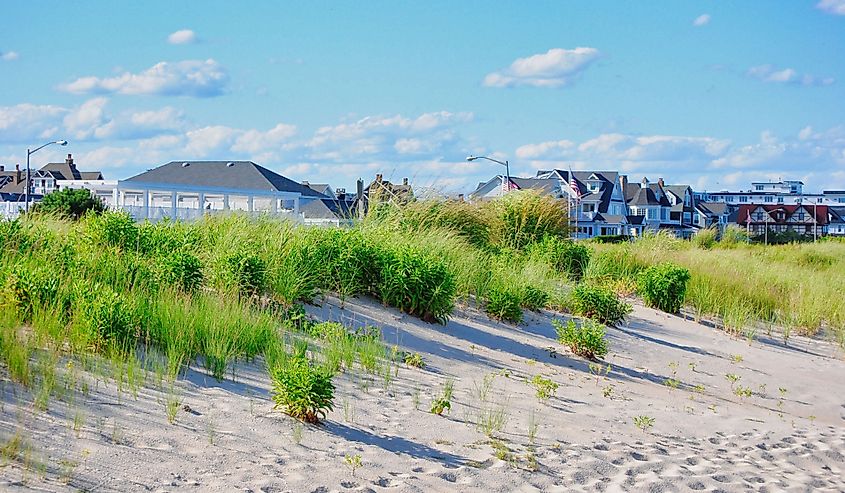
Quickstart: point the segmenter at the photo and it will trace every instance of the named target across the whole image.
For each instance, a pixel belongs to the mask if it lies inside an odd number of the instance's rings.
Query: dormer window
[[[588,190],[592,193],[596,193],[600,191],[601,189],[601,182],[597,181],[589,181],[588,180],[587,185]]]

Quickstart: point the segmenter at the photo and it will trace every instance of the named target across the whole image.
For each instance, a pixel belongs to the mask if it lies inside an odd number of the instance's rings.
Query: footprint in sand
[[[649,459],[646,455],[636,452],[632,452],[630,455],[632,458],[638,461],[648,461]]]
[[[707,487],[705,485],[703,482],[699,481],[694,481],[687,484],[687,486],[692,490],[698,491],[703,490]]]

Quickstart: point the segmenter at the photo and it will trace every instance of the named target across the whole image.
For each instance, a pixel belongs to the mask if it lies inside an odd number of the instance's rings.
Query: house
[[[538,191],[542,194],[547,194],[557,199],[562,198],[564,194],[557,180],[546,178],[530,178],[510,177],[510,181],[509,190],[534,190]],[[479,183],[475,191],[470,194],[469,199],[471,201],[489,200],[501,197],[506,189],[505,184],[507,178],[502,175],[496,175],[486,182]]]
[[[710,202],[696,201],[694,206],[693,221],[699,229],[704,229],[712,227],[716,227],[721,233],[725,228],[730,222],[730,217],[734,209],[722,202]]]
[[[657,183],[651,184],[645,176],[640,183],[627,183],[627,176],[622,176],[621,184],[625,191],[625,197],[629,210],[629,215],[642,217],[643,229],[655,232],[664,229],[670,229],[677,234],[681,228],[681,224],[673,224],[670,220],[670,212],[672,204],[664,191],[662,177]]]
[[[335,226],[350,225],[355,217],[354,203],[339,199],[335,197],[329,197],[320,199],[308,201],[299,208],[303,216],[304,223],[310,225],[330,225]]]
[[[384,179],[382,174],[376,174],[374,179],[363,191],[363,195],[365,199],[365,208],[368,208],[370,204],[385,202],[403,205],[414,199],[413,189],[409,182],[408,178],[404,178],[402,184],[396,184]]]
[[[828,206],[815,204],[769,205],[744,204],[739,207],[736,223],[746,228],[752,236],[761,236],[768,232],[777,233],[793,232],[803,236],[823,236],[827,234],[830,217]]]
[[[304,185],[308,187],[312,190],[322,195],[332,198],[337,198],[335,192],[329,184],[312,184],[307,181],[301,181],[302,185]]]
[[[694,221],[695,207],[695,202],[693,190],[689,185],[663,185],[662,180],[658,180],[658,184],[661,185],[671,205],[669,213],[669,223],[679,226],[679,237],[685,238],[689,238],[698,230],[698,224]]]
[[[166,164],[119,182],[114,190],[114,202],[116,207],[129,211],[137,220],[146,219],[155,220],[165,217],[184,219],[191,219],[213,211],[237,210],[287,215],[299,220],[301,205],[313,200],[320,200],[328,197],[304,185],[285,177],[251,161],[172,161]]]
[[[828,207],[829,214],[828,235],[841,237],[845,236],[845,206],[839,207],[840,206]]]
[[[618,184],[618,172],[606,171],[574,171],[555,169],[537,171],[536,179],[555,181],[572,208],[571,216],[578,238],[588,238],[605,235],[623,235],[628,236],[642,234],[642,224],[632,224],[628,219],[624,196]]]

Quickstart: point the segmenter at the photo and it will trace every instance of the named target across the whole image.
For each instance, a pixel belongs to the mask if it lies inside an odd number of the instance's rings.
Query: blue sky
[[[92,1],[70,8],[66,2],[9,2],[4,4],[0,37],[0,164],[25,163],[25,149],[51,139],[69,139],[68,148],[50,147],[33,156],[35,166],[72,152],[81,168],[102,170],[110,178],[124,178],[171,160],[252,159],[291,178],[351,187],[358,176],[369,180],[376,173],[452,192],[468,191],[500,170],[486,162],[464,163],[466,154],[484,154],[510,160],[513,174],[528,175],[551,167],[622,170],[633,179],[663,177],[670,183],[689,183],[698,189],[747,188],[752,179],[802,178],[810,189],[845,188],[845,0],[723,2],[289,2],[141,2],[136,5]]]

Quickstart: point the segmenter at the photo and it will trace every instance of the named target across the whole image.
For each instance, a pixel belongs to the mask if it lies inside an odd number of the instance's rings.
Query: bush
[[[282,407],[287,414],[294,418],[310,423],[316,423],[325,418],[327,412],[333,409],[334,386],[332,382],[332,372],[324,368],[314,366],[306,357],[303,350],[271,369],[270,373],[273,384],[273,393],[272,397],[275,403],[274,409]]]
[[[709,249],[716,245],[719,232],[717,228],[713,227],[699,230],[691,239],[692,244],[703,249]]]
[[[197,257],[189,253],[179,251],[175,251],[158,259],[157,265],[159,281],[176,287],[181,290],[188,293],[196,291],[200,286],[203,280],[202,265]]]
[[[585,319],[582,323],[580,327],[571,319],[565,324],[557,320],[552,321],[558,336],[559,342],[569,348],[574,354],[591,360],[604,357],[608,351],[608,346],[605,336],[605,327],[602,325],[590,319]]]
[[[538,311],[546,306],[550,297],[545,291],[530,285],[524,285],[520,294],[520,306],[533,311]]]
[[[122,349],[128,349],[134,342],[136,334],[133,322],[133,310],[131,302],[122,295],[103,285],[84,285],[80,283],[76,287],[76,295],[74,299],[74,306],[75,312],[74,321],[86,336],[89,343],[97,350],[103,349],[107,345]]]
[[[56,298],[59,288],[59,278],[54,272],[44,267],[32,267],[25,265],[15,265],[6,277],[3,287],[2,305],[10,305],[17,310],[24,321],[30,321],[36,307],[51,304]]]
[[[491,242],[504,247],[520,250],[529,244],[541,241],[544,237],[566,237],[568,233],[568,215],[564,202],[557,200],[550,196],[541,194],[535,191],[518,191],[510,193],[499,199],[489,203],[493,216],[491,220]]]
[[[485,311],[492,317],[496,319],[508,321],[517,324],[521,322],[523,314],[521,306],[522,304],[522,298],[519,293],[507,287],[493,286],[488,290]]]
[[[748,243],[749,237],[745,229],[735,224],[728,224],[722,232],[720,240],[720,245],[723,246],[732,247],[744,243]]]
[[[614,324],[622,321],[627,314],[631,311],[631,306],[620,300],[614,292],[604,287],[586,284],[579,284],[571,292],[573,313],[600,321],[607,324]]]
[[[260,293],[263,289],[265,285],[265,275],[266,267],[264,262],[259,256],[244,249],[241,249],[227,256],[224,260],[230,279],[240,292],[249,295],[254,295]]]
[[[86,230],[90,238],[97,244],[117,247],[125,250],[129,249],[133,250],[137,248],[138,232],[138,228],[131,216],[127,212],[121,211],[107,211],[102,214],[93,216],[88,216],[86,222]]]
[[[582,278],[586,270],[590,260],[590,252],[588,248],[582,244],[576,243],[571,240],[557,237],[546,237],[542,241],[531,246],[529,250],[530,255],[539,260],[547,263],[554,268],[557,272],[566,273],[570,279],[577,281]]]
[[[688,270],[670,263],[663,263],[648,268],[639,274],[637,285],[638,291],[647,305],[669,313],[677,313],[684,300],[687,283],[691,277]]]
[[[454,277],[443,262],[431,256],[423,254],[410,246],[394,246],[382,245],[376,249],[377,264],[379,269],[379,278],[374,290],[382,302],[430,322],[445,322],[452,311],[456,287]]]
[[[85,214],[90,211],[94,213],[101,213],[105,211],[105,207],[100,199],[93,196],[89,190],[85,189],[76,189],[64,188],[64,189],[45,195],[39,203],[34,204],[32,211],[38,213],[54,214],[58,216],[77,220]]]

